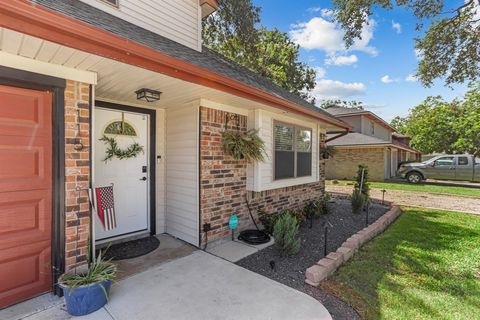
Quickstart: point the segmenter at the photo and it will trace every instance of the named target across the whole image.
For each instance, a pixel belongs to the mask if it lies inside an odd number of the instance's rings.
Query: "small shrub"
[[[284,255],[292,255],[298,253],[300,246],[300,239],[297,238],[299,224],[292,211],[284,211],[279,217],[274,226],[273,236],[275,240],[275,244],[283,256]]]
[[[331,195],[329,193],[325,192],[319,199],[317,205],[319,209],[319,215],[320,215],[329,214],[328,203],[331,199]]]
[[[334,180],[333,179],[332,184],[336,185],[340,183],[339,182],[338,180]]]
[[[352,212],[356,214],[360,213],[362,211],[366,204],[368,199],[365,195],[358,190],[354,190],[352,194],[351,199]]]
[[[351,198],[352,211],[357,214],[363,209],[369,200],[369,195],[368,172],[368,167],[364,165],[358,165],[357,175],[355,179],[355,183],[353,192]]]
[[[312,219],[319,216],[319,212],[318,201],[309,201],[305,206],[303,210],[303,213],[307,220],[308,219]]]
[[[361,187],[361,191],[367,198],[368,201],[369,197],[369,193],[370,189],[368,181],[369,181],[369,175],[368,166],[364,165],[360,165],[358,166],[357,175],[355,181],[354,190],[360,190],[360,186]],[[363,185],[362,182],[362,170],[363,172]]]
[[[264,228],[264,231],[271,235],[273,234],[273,230],[275,223],[279,216],[279,214],[269,213],[264,210],[259,210],[257,213],[258,217]]]

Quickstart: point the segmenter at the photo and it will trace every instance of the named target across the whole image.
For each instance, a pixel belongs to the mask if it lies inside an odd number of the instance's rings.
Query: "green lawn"
[[[344,266],[339,269],[330,280],[322,282],[322,287],[332,292],[355,307],[365,319],[476,319],[480,319],[480,217],[461,213],[441,211],[404,208],[404,213],[387,231],[365,246]]]
[[[418,184],[418,185],[401,182],[369,182],[371,188],[391,190],[409,191],[414,192],[423,192],[435,194],[440,194],[461,196],[468,197],[480,197],[480,188],[472,188],[457,186],[446,186],[434,185]],[[353,184],[353,181],[338,180],[338,184],[341,185]],[[333,185],[332,180],[326,181],[327,185]]]

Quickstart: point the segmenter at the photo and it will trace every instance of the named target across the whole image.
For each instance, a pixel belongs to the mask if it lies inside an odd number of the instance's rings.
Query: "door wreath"
[[[137,157],[140,153],[144,153],[144,147],[136,142],[130,145],[127,149],[123,150],[119,148],[116,139],[113,137],[110,138],[104,135],[100,140],[104,142],[107,146],[105,158],[102,161],[107,162],[115,157],[119,159],[126,159],[133,158]]]

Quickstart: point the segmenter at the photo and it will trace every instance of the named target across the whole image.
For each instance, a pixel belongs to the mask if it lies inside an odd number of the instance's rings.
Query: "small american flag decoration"
[[[97,214],[103,226],[106,231],[116,228],[116,218],[115,214],[114,201],[113,186],[106,186],[102,187],[98,187],[94,188],[94,197],[93,195],[94,203],[94,207],[96,208]]]

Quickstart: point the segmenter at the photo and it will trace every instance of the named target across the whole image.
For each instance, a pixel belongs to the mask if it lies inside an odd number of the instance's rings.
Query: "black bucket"
[[[240,232],[238,239],[252,245],[258,245],[266,243],[270,241],[270,236],[266,233],[263,231],[252,229],[248,230],[245,230]]]

